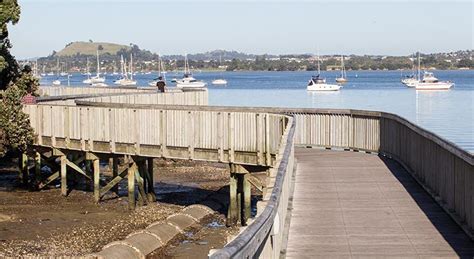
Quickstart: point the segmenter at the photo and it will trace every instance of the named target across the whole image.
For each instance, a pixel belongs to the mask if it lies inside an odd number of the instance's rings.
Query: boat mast
[[[417,76],[417,80],[420,81],[420,53],[418,50],[418,67]]]
[[[86,61],[86,66],[87,72],[86,70],[87,76],[88,80],[90,77],[89,64],[89,60],[87,56]]]
[[[130,79],[133,80],[133,56],[131,52],[130,57],[130,72],[131,76]]]
[[[345,79],[346,76],[344,62],[344,58],[342,54],[341,56],[341,67],[342,65],[341,72],[341,77]]]
[[[319,51],[318,49],[317,57],[317,61],[318,75],[320,75],[320,62]]]
[[[101,77],[100,76],[100,71],[99,56],[99,51],[97,50],[96,54],[97,52],[97,78]]]

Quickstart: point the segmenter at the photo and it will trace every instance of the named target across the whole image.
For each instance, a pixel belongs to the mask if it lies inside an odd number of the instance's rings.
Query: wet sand
[[[105,200],[97,204],[93,202],[92,192],[77,190],[72,190],[68,197],[62,197],[58,188],[53,184],[51,189],[38,192],[32,192],[15,187],[16,173],[10,168],[0,170],[0,256],[41,255],[82,255],[96,252],[109,242],[122,239],[131,232],[144,228],[153,222],[165,219],[168,216],[179,211],[185,206],[197,203],[228,184],[228,170],[227,165],[196,162],[164,160],[156,160],[154,174],[158,202],[137,208],[134,212],[127,209],[127,197],[117,197],[113,194],[108,195]],[[119,191],[120,196],[126,191],[126,181],[122,181]],[[103,167],[102,171],[107,171],[107,167]]]

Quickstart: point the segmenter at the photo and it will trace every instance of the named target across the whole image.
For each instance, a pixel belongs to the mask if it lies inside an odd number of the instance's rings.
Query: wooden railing
[[[43,96],[38,98],[38,102],[43,104],[58,105],[75,105],[78,100],[96,103],[104,103],[112,102],[126,104],[142,103],[147,105],[151,104],[158,105],[156,104],[165,105],[208,105],[208,91],[188,91],[184,92],[180,90],[170,90],[163,93],[155,91],[146,91],[146,93],[142,93],[126,92],[91,94],[66,95],[50,96]]]
[[[128,154],[155,157],[163,157],[238,163],[245,164],[271,166],[279,149],[282,134],[287,120],[286,116],[274,114],[241,112],[148,109],[144,108],[131,109],[125,108],[91,107],[63,106],[58,105],[28,105],[23,109],[30,115],[30,121],[37,136],[35,144],[48,147],[106,153]]]
[[[203,90],[201,91],[188,91],[184,92],[180,91],[170,91],[163,93],[159,93],[155,92],[151,93],[141,93],[109,96],[105,96],[90,98],[83,101],[88,101],[98,103],[112,103],[131,104],[158,105],[156,104],[167,105],[208,105],[208,90]]]
[[[98,94],[123,93],[132,93],[147,92],[156,91],[156,88],[148,87],[139,88],[135,87],[96,87],[76,86],[78,87],[70,86],[41,86],[39,89],[40,96],[49,96],[72,95]]]

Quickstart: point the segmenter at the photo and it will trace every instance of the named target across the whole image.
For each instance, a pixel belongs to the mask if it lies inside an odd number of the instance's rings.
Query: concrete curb
[[[153,223],[144,230],[140,230],[132,233],[123,240],[110,243],[103,247],[101,251],[95,254],[91,255],[91,257],[107,259],[119,259],[123,258],[138,259],[144,259],[153,252],[160,248],[164,247],[167,243],[199,223],[207,217],[215,213],[215,211],[208,207],[203,205],[190,205],[182,210],[181,212],[169,216],[166,220]]]

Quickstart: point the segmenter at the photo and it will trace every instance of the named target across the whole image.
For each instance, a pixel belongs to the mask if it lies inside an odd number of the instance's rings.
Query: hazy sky
[[[202,52],[217,49],[234,50],[259,54],[314,53],[318,47],[321,54],[369,54],[406,55],[419,50],[423,52],[440,52],[464,49],[473,49],[474,36],[473,29],[473,0],[461,1],[307,1],[300,0],[292,1],[244,1],[200,1],[104,0],[19,0],[22,10],[20,22],[14,26],[10,26],[10,37],[13,44],[13,53],[19,58],[46,56],[54,50],[61,50],[68,42],[89,40],[127,44],[134,43],[145,49],[164,54],[177,54]]]

